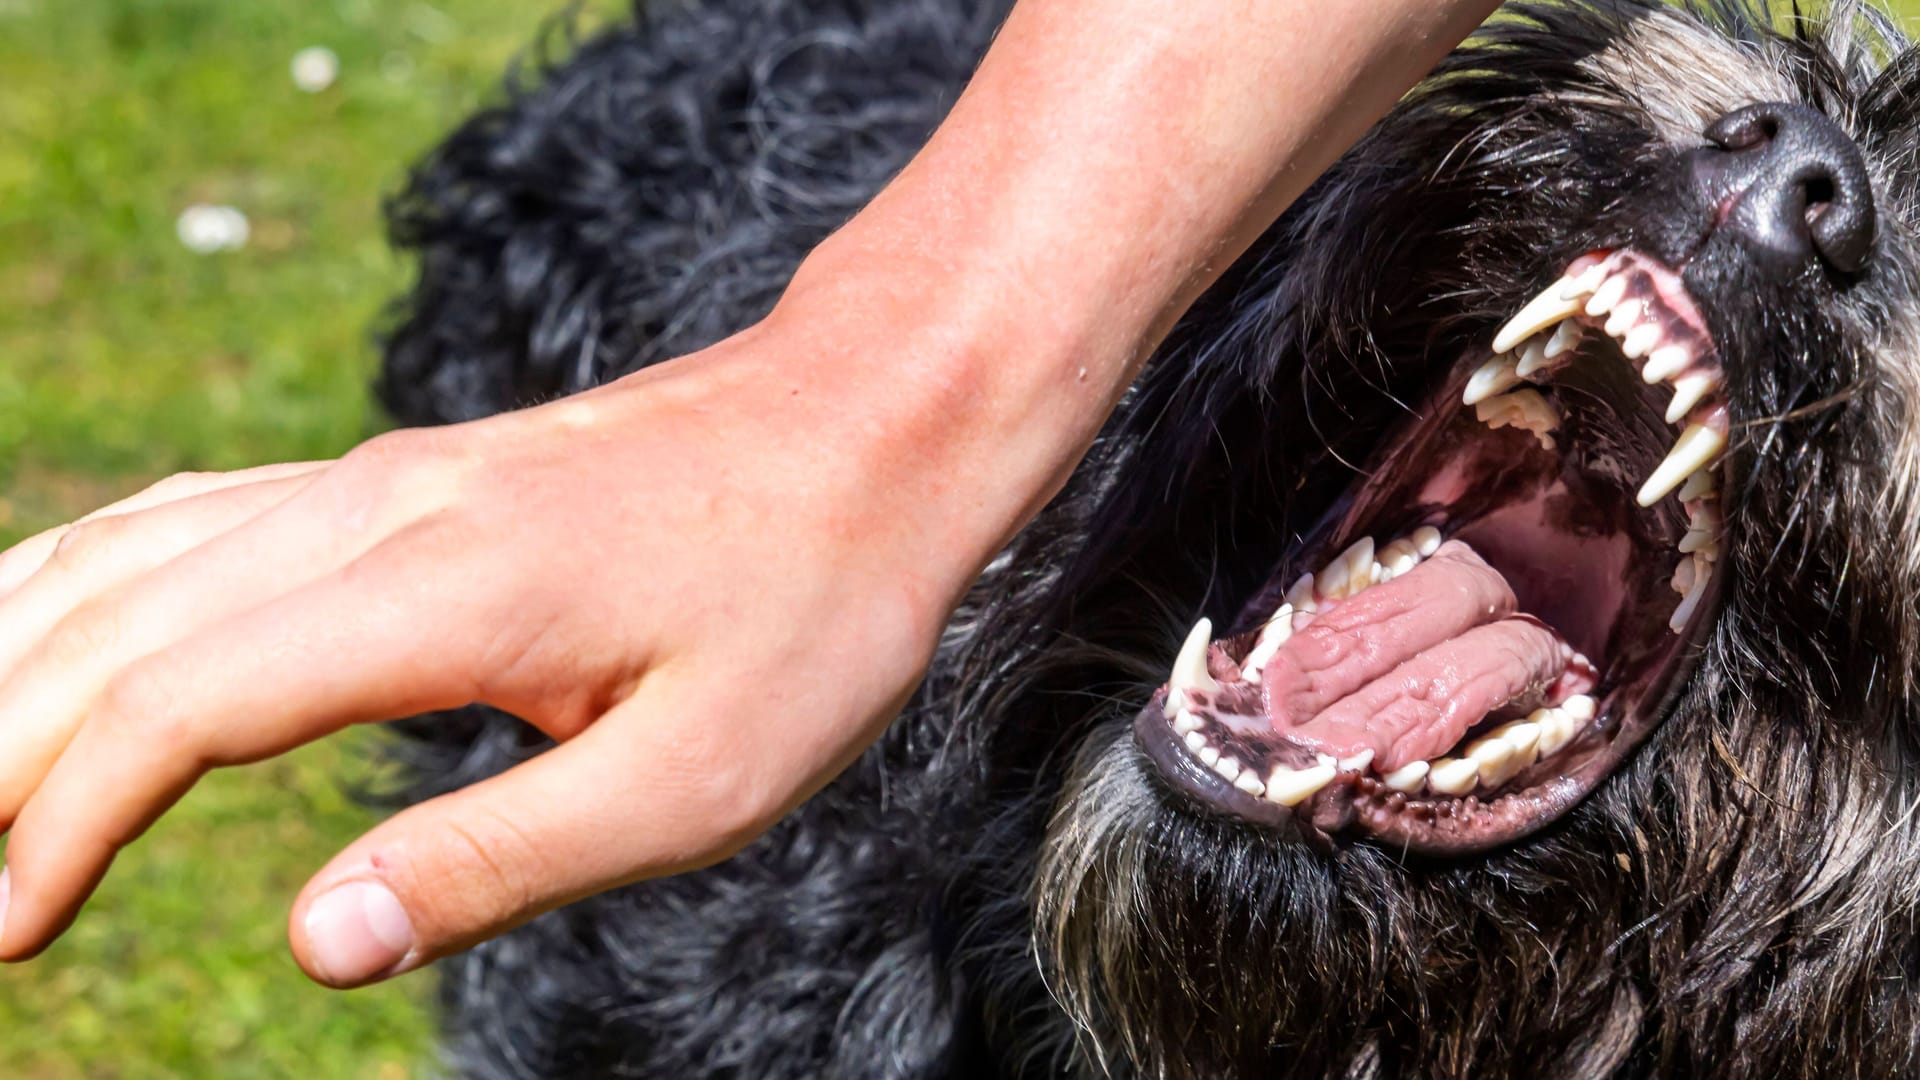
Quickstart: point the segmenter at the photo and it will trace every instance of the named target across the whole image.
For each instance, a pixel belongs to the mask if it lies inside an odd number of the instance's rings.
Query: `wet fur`
[[[719,868],[592,898],[442,965],[448,1053],[461,1071],[481,1077],[1147,1075],[1888,1075],[1920,1069],[1920,989],[1911,984],[1920,883],[1914,694],[1920,670],[1920,438],[1909,421],[1919,387],[1920,59],[1884,18],[1848,7],[1806,23],[1728,3],[1685,13],[1637,3],[1522,8],[1461,52],[1288,213],[1178,325],[1067,488],[974,590],[912,707],[853,769],[763,840]],[[1725,608],[1661,732],[1565,820],[1528,841],[1482,857],[1429,864],[1359,842],[1327,855],[1194,810],[1158,785],[1125,730],[1197,614],[1227,622],[1352,479],[1374,436],[1574,254],[1625,241],[1682,260],[1724,351],[1737,416]],[[802,255],[900,166],[944,112],[1003,13],[995,0],[659,0],[635,23],[554,47],[422,164],[391,208],[395,236],[423,268],[390,333],[382,396],[406,423],[452,422],[561,395],[712,342],[763,314]],[[1748,101],[1781,96],[1818,105],[1852,131],[1869,156],[1882,222],[1872,266],[1860,279],[1761,277],[1678,186],[1672,162],[1707,120]],[[452,788],[538,752],[539,742],[507,717],[472,710],[405,724],[408,799]]]

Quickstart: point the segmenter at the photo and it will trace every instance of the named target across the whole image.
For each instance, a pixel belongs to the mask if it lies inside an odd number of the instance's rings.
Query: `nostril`
[[[1796,265],[1814,258],[1846,274],[1861,270],[1872,247],[1876,224],[1873,194],[1862,154],[1850,135],[1826,115],[1803,105],[1769,102],[1738,109],[1714,122],[1704,133],[1712,145],[1700,151],[1701,175],[1713,204],[1723,208],[1717,226],[1738,231],[1756,256]]]

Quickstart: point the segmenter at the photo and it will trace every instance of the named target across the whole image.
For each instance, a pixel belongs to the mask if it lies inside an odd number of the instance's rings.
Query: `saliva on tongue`
[[[1385,772],[1448,752],[1472,728],[1495,710],[1520,714],[1589,691],[1596,682],[1595,669],[1549,626],[1522,612],[1507,580],[1462,541],[1450,540],[1411,571],[1345,599],[1326,603],[1267,663],[1261,677],[1261,697],[1270,723],[1295,743],[1344,760],[1371,749],[1374,769]]]

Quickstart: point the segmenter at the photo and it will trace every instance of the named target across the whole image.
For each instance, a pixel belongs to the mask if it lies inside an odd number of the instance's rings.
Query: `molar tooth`
[[[1412,793],[1420,790],[1432,765],[1428,761],[1418,760],[1386,775],[1382,782],[1391,789],[1405,793]]]
[[[1527,720],[1511,722],[1500,727],[1495,733],[1512,748],[1516,755],[1525,756],[1530,765],[1541,733],[1540,723],[1532,720],[1530,715]]]
[[[1242,772],[1241,766],[1237,759],[1230,756],[1221,756],[1213,765],[1214,770],[1224,778],[1230,781],[1235,780]]]
[[[1234,781],[1234,786],[1245,793],[1258,798],[1265,794],[1265,786],[1253,771],[1249,770],[1241,773]]]
[[[1668,423],[1679,423],[1687,414],[1714,386],[1717,380],[1711,373],[1703,372],[1680,377],[1674,380],[1674,392],[1664,416]],[[1652,370],[1653,364],[1658,361],[1661,350],[1656,350],[1654,357],[1649,360],[1648,370]]]
[[[1604,326],[1604,331],[1610,336],[1621,339],[1638,321],[1644,305],[1637,299],[1628,298],[1620,302],[1609,314]]]
[[[1547,346],[1546,339],[1537,333],[1522,344],[1515,370],[1517,375],[1524,378],[1532,375],[1548,366]],[[1561,325],[1571,325],[1566,322]]]
[[[1513,756],[1514,748],[1498,735],[1490,733],[1476,740],[1467,747],[1467,757],[1481,765],[1483,776],[1491,769],[1503,765]]]
[[[1626,335],[1621,345],[1622,353],[1629,359],[1638,359],[1649,354],[1658,346],[1664,335],[1663,329],[1656,323],[1645,323],[1636,327]],[[1646,376],[1646,370],[1654,370],[1650,360],[1647,368],[1643,372],[1643,378],[1650,382],[1658,380]]]
[[[1583,694],[1571,695],[1558,706],[1558,710],[1577,721],[1584,722],[1592,719],[1597,713],[1597,702],[1593,697]]]
[[[1723,525],[1720,512],[1710,504],[1701,501],[1689,514],[1689,528],[1678,544],[1678,549],[1681,553],[1690,554],[1695,552],[1718,551],[1717,537]]]
[[[1637,499],[1640,506],[1649,507],[1677,487],[1691,474],[1705,467],[1727,445],[1725,436],[1705,425],[1692,424],[1683,431],[1670,451],[1639,491]]]
[[[1696,575],[1696,567],[1695,560],[1690,558],[1682,560],[1678,563],[1670,580],[1670,586],[1674,592],[1684,595],[1692,589]]]
[[[1670,629],[1677,634],[1682,632],[1703,598],[1710,581],[1710,575],[1702,568],[1696,567],[1693,583],[1686,595],[1677,606],[1670,620]]]
[[[1648,384],[1655,384],[1670,378],[1684,370],[1692,363],[1693,357],[1690,349],[1682,344],[1676,343],[1655,348],[1650,345],[1641,354],[1627,353],[1633,359],[1640,355],[1647,355],[1648,359],[1641,372],[1642,380]],[[1657,334],[1652,340],[1658,342]]]
[[[1336,764],[1340,771],[1362,771],[1373,761],[1375,755],[1374,750],[1369,748],[1351,756],[1338,760]]]
[[[1265,797],[1283,806],[1291,807],[1299,804],[1329,783],[1335,777],[1335,766],[1324,764],[1298,770],[1281,765],[1274,768],[1266,783]]]
[[[1505,354],[1499,354],[1486,361],[1470,378],[1463,394],[1463,405],[1471,406],[1482,400],[1499,394],[1519,383],[1521,379],[1513,358]]]
[[[1609,278],[1597,288],[1592,296],[1585,305],[1584,310],[1587,315],[1597,317],[1607,315],[1622,300],[1629,285],[1627,277],[1621,274]]]
[[[1677,497],[1683,503],[1713,497],[1716,493],[1716,485],[1714,474],[1708,470],[1694,472],[1681,487]]]
[[[1491,347],[1495,353],[1505,353],[1533,334],[1577,314],[1581,309],[1586,293],[1573,290],[1574,282],[1562,277],[1526,303],[1496,334]]]
[[[1478,764],[1468,758],[1443,757],[1432,762],[1428,777],[1428,784],[1436,792],[1455,796],[1468,794],[1478,784]]]
[[[1197,752],[1208,746],[1205,736],[1200,731],[1189,731],[1184,738],[1184,743],[1191,750]]]
[[[1211,745],[1204,745],[1198,749],[1198,757],[1210,768],[1215,766],[1221,757],[1219,750]]]
[[[1187,710],[1182,709],[1176,714],[1173,724],[1175,732],[1182,735],[1200,731],[1205,725],[1204,720],[1197,715]]]
[[[1315,591],[1318,598],[1330,600],[1344,597],[1348,590],[1348,569],[1344,558],[1337,557],[1316,575],[1315,584]]]
[[[1575,348],[1584,335],[1582,325],[1576,321],[1569,320],[1559,324],[1547,341],[1544,354],[1545,359],[1553,360]]]
[[[1439,530],[1430,526],[1422,526],[1414,531],[1410,538],[1421,558],[1429,557],[1440,547],[1443,539]]]
[[[1563,709],[1540,709],[1529,715],[1529,722],[1538,723],[1540,732],[1536,746],[1537,754],[1543,757],[1552,755],[1567,744],[1576,733],[1579,721]]]
[[[1203,617],[1193,627],[1178,653],[1172,669],[1168,699],[1168,710],[1177,710],[1186,704],[1190,691],[1216,692],[1220,685],[1212,678],[1208,669],[1208,653],[1211,642],[1211,621]]]

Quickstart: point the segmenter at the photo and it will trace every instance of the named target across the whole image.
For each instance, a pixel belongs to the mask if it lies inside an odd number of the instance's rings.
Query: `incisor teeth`
[[[1188,732],[1184,737],[1184,743],[1191,750],[1197,752],[1208,745],[1204,735],[1197,730]]]
[[[1628,287],[1628,282],[1624,274],[1610,278],[1597,288],[1584,307],[1584,312],[1590,316],[1598,317],[1606,315],[1622,300]]]
[[[1237,759],[1229,756],[1221,756],[1213,765],[1214,770],[1224,778],[1230,781],[1234,780],[1241,774],[1242,768]]]
[[[1221,757],[1219,750],[1211,745],[1204,745],[1198,749],[1198,756],[1210,769],[1217,764]]]
[[[1478,764],[1471,759],[1446,757],[1433,761],[1427,778],[1429,786],[1434,790],[1443,794],[1463,795],[1473,790],[1478,782]]]
[[[1689,475],[1705,467],[1726,445],[1726,437],[1706,425],[1692,424],[1684,430],[1668,454],[1641,488],[1637,496],[1638,505],[1649,507],[1683,483]]]
[[[1257,798],[1263,796],[1265,792],[1265,786],[1253,771],[1243,771],[1233,782],[1235,787],[1244,792]]]
[[[1626,334],[1638,320],[1644,305],[1638,300],[1629,298],[1619,303],[1609,314],[1604,326],[1604,331],[1610,336],[1619,338]]]
[[[1211,639],[1211,621],[1203,617],[1194,625],[1176,658],[1171,674],[1167,706],[1170,711],[1176,711],[1187,704],[1192,691],[1211,693],[1218,690],[1219,686],[1208,670],[1207,660]]]
[[[1640,374],[1644,382],[1651,385],[1669,379],[1686,368],[1692,362],[1692,354],[1684,345],[1675,344],[1647,350],[1648,359]],[[1628,351],[1629,358],[1637,356]]]
[[[1621,345],[1622,352],[1629,359],[1638,359],[1654,350],[1662,339],[1664,332],[1658,323],[1647,323],[1636,327],[1626,336]]]
[[[1470,377],[1462,397],[1463,405],[1472,405],[1510,389],[1522,380],[1513,358],[1502,353],[1489,359]]]
[[[1430,762],[1418,760],[1388,774],[1383,779],[1383,783],[1391,789],[1405,793],[1410,793],[1419,791],[1431,767]]]
[[[1306,769],[1296,770],[1283,765],[1276,766],[1266,782],[1265,798],[1284,806],[1291,807],[1297,805],[1322,788],[1334,778],[1336,771],[1334,765],[1317,765]]]
[[[1341,771],[1359,771],[1365,769],[1372,761],[1375,755],[1374,751],[1369,748],[1351,756],[1338,760],[1337,765]]]
[[[1572,296],[1566,295],[1575,283],[1563,278],[1556,281],[1522,307],[1497,333],[1492,344],[1494,353],[1505,353],[1534,333],[1567,319],[1581,310],[1585,292],[1574,292]]]
[[[1183,736],[1193,732],[1197,732],[1204,727],[1204,722],[1198,715],[1183,709],[1176,714],[1173,725],[1175,732]]]
[[[1714,387],[1716,380],[1711,373],[1702,372],[1674,379],[1674,393],[1665,413],[1667,423],[1679,423],[1687,414]],[[1655,361],[1649,360],[1649,370]]]

